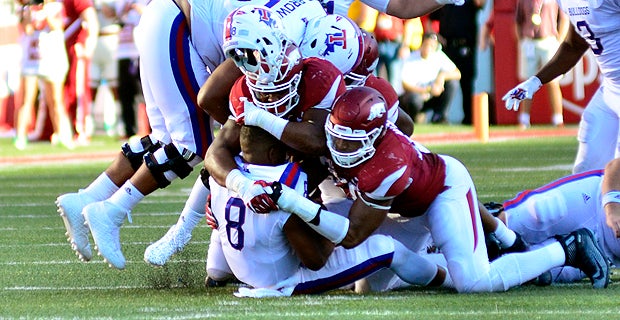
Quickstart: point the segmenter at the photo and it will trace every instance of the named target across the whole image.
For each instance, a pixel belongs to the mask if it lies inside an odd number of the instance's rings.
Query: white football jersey
[[[191,24],[192,43],[201,58],[211,71],[226,59],[225,55],[222,49],[224,26],[224,22],[228,14],[237,8],[246,5],[259,5],[268,7],[283,19],[286,35],[292,40],[299,45],[305,31],[306,22],[313,18],[327,14],[318,0],[227,0],[191,1]]]
[[[211,179],[211,204],[213,213],[219,224],[218,231],[224,255],[232,271],[239,280],[254,287],[263,288],[273,285],[293,275],[299,269],[300,261],[293,251],[282,229],[291,214],[281,211],[277,211],[266,214],[257,214],[244,205],[243,200],[235,193],[219,185]],[[270,181],[279,181],[305,195],[306,191],[307,175],[302,172],[297,164],[292,163],[271,167],[246,164],[238,156],[236,160],[240,170],[251,179]]]
[[[558,0],[560,7],[569,17],[572,24],[575,29],[589,44],[595,56],[601,72],[605,78],[605,83],[619,90],[620,90],[620,0]]]

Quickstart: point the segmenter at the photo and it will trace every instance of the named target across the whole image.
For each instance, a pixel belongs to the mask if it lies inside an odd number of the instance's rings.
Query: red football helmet
[[[378,44],[373,34],[365,30],[361,30],[363,37],[363,55],[361,61],[349,73],[345,74],[345,81],[348,87],[363,86],[368,76],[374,72],[378,64],[379,58],[379,53]]]
[[[303,57],[318,57],[327,60],[336,66],[343,74],[347,74],[358,66],[362,59],[363,36],[360,28],[348,17],[336,14],[331,14],[320,17],[310,20],[307,24],[306,31],[300,47]]]
[[[284,116],[289,112],[298,104],[300,96],[297,89],[301,80],[303,67],[301,54],[298,47],[294,43],[289,42],[275,64],[269,66],[276,76],[275,79],[263,77],[258,77],[246,76],[246,83],[250,90],[255,105],[268,111],[280,117]],[[263,67],[268,64],[260,63]]]
[[[327,144],[328,148],[335,163],[344,168],[351,168],[367,160],[373,156],[376,150],[374,145],[377,140],[385,131],[387,119],[387,107],[385,99],[378,91],[372,88],[362,86],[349,89],[335,100],[331,113],[325,125]]]

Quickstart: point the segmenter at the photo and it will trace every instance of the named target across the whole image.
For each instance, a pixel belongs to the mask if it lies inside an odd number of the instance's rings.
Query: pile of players
[[[378,56],[375,40],[347,17],[328,11],[319,1],[279,2],[273,7],[251,5],[217,8],[207,4],[153,0],[143,15],[138,31],[143,87],[153,134],[125,144],[115,161],[85,189],[60,196],[56,201],[72,247],[84,262],[92,258],[89,234],[103,258],[113,267],[123,270],[127,264],[121,249],[120,228],[136,204],[148,194],[190,174],[194,166],[205,163],[177,223],[162,238],[148,247],[143,258],[152,265],[162,266],[189,242],[193,228],[206,216],[213,229],[207,257],[207,278],[213,286],[233,277],[246,284],[235,294],[253,297],[316,293],[343,287],[365,278],[366,289],[381,291],[409,285],[452,288],[461,293],[501,291],[539,278],[550,270],[572,270],[571,282],[588,276],[594,288],[608,287],[611,261],[615,246],[604,241],[603,235],[619,230],[605,227],[603,208],[615,208],[615,188],[601,190],[602,172],[584,175],[592,178],[591,202],[601,208],[589,223],[573,216],[567,191],[543,198],[540,192],[516,198],[530,204],[506,206],[507,225],[479,205],[474,184],[464,165],[450,156],[437,154],[410,139],[414,123],[398,106],[398,97],[387,81],[372,75]],[[381,11],[398,12],[400,0],[376,4]],[[486,245],[490,234],[499,254],[490,261]],[[217,136],[213,135],[210,117],[222,124]],[[439,250],[434,254],[423,253],[430,240]],[[422,0],[433,9],[445,3]],[[200,19],[201,14],[218,16],[222,19]],[[211,32],[223,38],[201,36]],[[209,26],[206,21],[223,21]],[[161,34],[171,35],[165,42]]]

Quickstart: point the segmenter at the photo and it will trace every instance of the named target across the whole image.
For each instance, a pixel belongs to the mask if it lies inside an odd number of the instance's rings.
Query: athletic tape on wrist
[[[603,195],[602,199],[602,203],[603,207],[609,203],[620,203],[620,191],[616,190],[612,190]]]

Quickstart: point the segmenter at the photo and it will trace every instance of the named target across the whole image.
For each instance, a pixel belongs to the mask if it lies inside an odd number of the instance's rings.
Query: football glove
[[[230,190],[235,191],[242,199],[247,206],[256,213],[266,213],[273,210],[277,210],[277,206],[265,189],[269,184],[264,181],[255,181],[248,178],[243,175],[240,170],[234,169],[226,176],[226,187]]]
[[[525,99],[532,99],[533,95],[541,88],[542,84],[540,78],[533,76],[521,83],[503,96],[502,100],[505,101],[505,105],[506,109],[511,110],[518,111],[520,102]]]
[[[207,201],[205,207],[205,215],[207,224],[211,229],[215,230],[218,228],[219,224],[211,209],[211,195],[210,193],[207,197]]]

